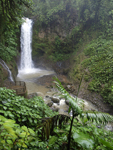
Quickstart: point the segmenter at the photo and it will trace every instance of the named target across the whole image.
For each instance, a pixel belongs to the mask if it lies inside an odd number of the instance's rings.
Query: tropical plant
[[[56,149],[62,150],[62,148],[66,150],[68,146],[68,150],[71,148],[73,149],[91,149],[102,150],[100,149],[107,150],[108,148],[112,149],[113,135],[112,133],[108,132],[96,127],[97,125],[103,124],[108,122],[113,122],[113,117],[108,114],[99,112],[83,111],[82,106],[83,108],[83,102],[76,98],[71,97],[67,91],[63,87],[57,77],[55,82],[56,86],[62,94],[61,96],[69,100],[70,104],[70,108],[73,112],[72,120],[69,116],[61,115],[57,115],[49,110],[49,108],[45,105],[40,97],[37,99],[36,97],[32,99],[28,100],[16,95],[12,90],[4,88],[0,88],[0,99],[1,103],[0,106],[1,110],[0,113],[8,118],[12,118],[15,120],[5,119],[0,115],[1,122],[0,126],[2,143],[1,143],[0,147],[6,146],[6,150],[8,147],[14,148],[33,149],[45,150],[47,149],[51,150],[53,149],[58,150]],[[35,131],[29,129],[30,126]],[[19,125],[15,124],[16,120]],[[21,124],[24,127],[20,127]],[[10,137],[6,136],[10,134]],[[14,134],[14,137],[11,135]]]
[[[82,118],[84,124],[85,123],[89,124],[89,122],[94,122],[95,124],[104,123],[113,122],[113,116],[110,115],[106,113],[98,112],[94,111],[96,112],[88,111],[83,111],[82,106],[83,108],[83,101],[81,101],[77,98],[75,98],[71,97],[69,93],[65,90],[61,84],[61,82],[57,79],[59,78],[55,78],[56,81],[54,81],[55,84],[58,89],[63,95],[63,97],[67,100],[69,100],[69,106],[70,104],[69,113],[72,108],[72,115],[74,116],[72,116],[70,128],[68,138],[68,145],[67,150],[71,150],[70,149],[71,133],[73,125],[74,120],[75,116],[77,119]],[[73,134],[73,137],[76,141],[77,142],[78,140],[78,144],[81,144],[82,146],[86,143],[83,142],[82,144],[82,139],[80,140],[81,136],[84,140],[84,136],[87,140],[90,139],[88,144],[86,148],[93,148],[94,146],[94,141],[89,138],[91,138],[89,134],[86,134],[78,132],[77,134],[77,132]],[[111,145],[106,142],[106,144],[104,143],[105,146],[109,145],[111,148],[113,146]],[[103,144],[103,140],[100,139],[100,140]],[[78,93],[79,91],[80,86],[79,84]],[[81,81],[82,81],[81,79],[80,83],[81,85]]]
[[[23,97],[15,95],[17,94],[12,90],[4,88],[0,88],[0,114],[5,116],[6,117],[14,120],[21,125],[26,125],[28,127],[36,128],[37,126],[41,121],[40,119],[46,117],[51,117],[58,114],[59,113],[52,112],[52,110],[45,104],[43,99],[40,97],[35,97],[32,99],[26,99]]]
[[[25,149],[29,146],[33,144],[33,141],[36,145],[36,138],[37,140],[37,144],[38,142],[38,138],[35,132],[30,128],[28,128],[25,126],[20,127],[20,125],[15,123],[15,121],[10,119],[8,119],[0,115],[0,134],[1,132],[0,137],[0,149],[9,150],[23,148],[21,149]]]

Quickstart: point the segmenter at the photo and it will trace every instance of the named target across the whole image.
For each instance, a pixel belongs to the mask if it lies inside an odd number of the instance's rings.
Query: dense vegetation
[[[51,0],[34,0],[34,5],[32,5],[32,11],[27,12],[31,4],[30,0],[0,0],[0,58],[8,62],[17,55],[17,35],[23,14],[34,18],[33,49],[33,55],[36,57],[46,54],[46,56],[54,61],[62,61],[72,56],[72,62],[73,64],[69,74],[72,79],[76,82],[80,82],[83,73],[85,82],[88,82],[88,89],[101,94],[105,101],[113,105],[113,92],[112,87],[113,83],[112,79],[113,65],[113,53],[112,55],[113,47],[112,37],[113,27],[113,0],[59,0],[55,1]],[[48,106],[45,105],[41,97],[35,97],[31,99],[26,99],[17,95],[12,91],[5,88],[0,88],[0,149],[7,150],[13,149],[38,150],[36,149],[42,150],[51,149],[49,150],[75,149],[104,150],[113,149],[113,133],[110,131],[105,131],[103,123],[113,122],[113,117],[108,114],[97,112],[84,112],[82,108],[83,103],[72,97],[66,92],[58,80],[55,82],[57,87],[62,93],[65,99],[68,99],[70,103],[70,107],[69,112],[72,108],[73,115],[72,117],[61,115],[50,110]],[[58,23],[62,24],[62,30],[64,30],[65,36],[63,37],[57,32],[53,38],[53,40],[49,40],[48,33],[41,39],[38,35],[41,30],[45,31],[49,28],[50,29],[54,28]],[[24,7],[27,6],[27,9]]]
[[[69,116],[58,115],[58,113],[52,112],[48,106],[44,104],[44,102],[41,97],[35,97],[32,99],[26,99],[20,96],[16,96],[14,91],[4,88],[0,88],[0,133],[1,131],[0,138],[0,149],[10,150],[13,149],[22,149],[27,150],[34,149],[44,150],[48,149],[51,150],[56,149],[60,150],[65,149],[65,150],[76,149],[91,149],[102,150],[113,149],[113,144],[112,146],[113,138],[112,140],[113,135],[111,131],[105,131],[104,124],[108,122],[113,122],[113,117],[108,114],[103,113],[99,112],[86,112],[82,110],[83,102],[70,96],[65,90],[57,78],[55,82],[58,89],[62,92],[62,96],[69,100],[70,104],[70,111],[72,108],[73,114],[72,120]],[[99,127],[101,123],[101,127],[97,128],[97,124]],[[90,123],[93,122],[93,124]]]

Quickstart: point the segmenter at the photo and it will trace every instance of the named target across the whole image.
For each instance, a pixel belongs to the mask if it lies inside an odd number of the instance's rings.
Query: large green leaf
[[[57,138],[56,136],[52,136],[49,140],[48,146],[52,145],[56,142]]]
[[[113,150],[113,144],[108,142],[101,138],[99,138],[99,141],[104,145],[111,150]]]
[[[94,141],[92,137],[90,136],[88,135],[90,134],[85,133],[85,134],[81,132],[77,133],[76,131],[73,135],[73,138],[75,141],[76,142],[84,148],[88,149],[92,149],[94,146]]]

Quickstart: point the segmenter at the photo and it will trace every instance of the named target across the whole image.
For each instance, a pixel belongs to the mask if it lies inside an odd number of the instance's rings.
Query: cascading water
[[[17,77],[24,81],[28,79],[30,80],[30,78],[38,78],[40,76],[47,75],[53,73],[53,70],[52,72],[50,71],[48,72],[47,70],[43,70],[38,68],[35,68],[32,60],[32,46],[31,48],[32,40],[32,27],[33,23],[31,19],[27,18],[23,18],[24,22],[21,27],[21,35],[20,39],[21,45],[21,57],[20,61],[19,74],[18,73]]]
[[[4,68],[8,71],[9,75],[9,79],[13,82],[14,82],[11,71],[10,70],[6,63],[1,59],[0,58],[0,63],[3,67]]]
[[[31,19],[25,18],[23,18],[24,22],[21,27],[21,35],[20,39],[21,43],[21,57],[20,66],[20,70],[24,70],[24,72],[30,72],[30,71],[33,67],[34,66],[32,60],[32,50],[31,46],[32,40],[32,24],[33,24]]]

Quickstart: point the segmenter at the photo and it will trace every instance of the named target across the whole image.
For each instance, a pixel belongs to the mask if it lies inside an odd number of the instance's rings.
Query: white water
[[[33,23],[31,19],[25,18],[22,19],[25,21],[21,26],[21,35],[20,39],[21,45],[21,58],[19,71],[28,73],[32,72],[32,68],[34,68],[33,62],[32,59],[32,46],[31,48],[32,40],[32,27]],[[35,72],[34,69],[33,72]]]
[[[1,62],[0,63],[3,67],[4,68],[8,71],[9,75],[9,79],[13,82],[14,82],[11,71],[10,70],[6,63],[1,59],[0,60]]]

